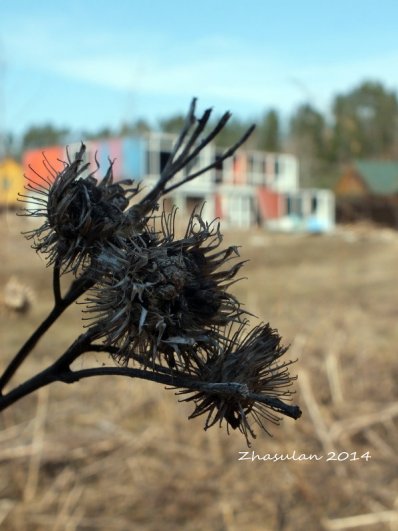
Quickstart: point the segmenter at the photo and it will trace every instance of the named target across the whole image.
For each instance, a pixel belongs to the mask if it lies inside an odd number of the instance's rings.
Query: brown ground
[[[245,301],[249,310],[278,328],[286,343],[291,343],[290,358],[299,358],[293,369],[298,375],[295,400],[303,409],[302,420],[285,419],[279,427],[272,426],[273,439],[260,432],[252,448],[256,454],[316,454],[324,458],[319,461],[238,461],[239,452],[247,450],[243,436],[215,427],[204,433],[202,419],[188,421],[190,406],[179,403],[173,393],[153,383],[115,378],[91,379],[72,386],[57,384],[19,402],[0,416],[0,529],[17,531],[54,530],[193,530],[229,531],[351,529],[381,530],[398,529],[398,366],[397,359],[398,329],[398,234],[365,227],[341,230],[334,237],[272,235],[259,231],[226,234],[226,243],[242,244],[241,256],[250,259],[245,272],[248,278],[235,286],[235,293]],[[51,302],[51,275],[18,232],[29,226],[24,219],[16,221],[13,215],[1,217],[0,289],[13,273],[36,291],[36,302],[31,313],[21,318],[2,310],[0,357],[2,366],[48,312]],[[17,375],[16,382],[49,363],[79,333],[79,307],[69,311]],[[353,461],[326,461],[329,452],[360,457],[367,451],[372,458]]]

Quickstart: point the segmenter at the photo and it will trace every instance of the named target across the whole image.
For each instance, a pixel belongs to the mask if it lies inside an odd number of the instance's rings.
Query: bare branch
[[[73,282],[68,292],[64,298],[58,300],[49,314],[39,327],[35,331],[21,348],[9,364],[0,378],[0,397],[4,388],[11,379],[17,370],[31,352],[39,340],[48,330],[66,309],[72,304],[92,286],[94,282],[84,275]]]
[[[194,179],[200,175],[214,168],[219,164],[228,158],[232,156],[235,152],[247,139],[252,133],[255,128],[255,125],[252,125],[241,138],[236,143],[217,158],[214,162],[192,174],[187,176],[187,177],[164,190],[164,194],[168,193],[173,190],[190,181]]]
[[[225,126],[231,117],[231,113],[227,112],[221,117],[213,129],[195,146],[196,142],[208,123],[212,110],[208,108],[199,120],[195,118],[196,97],[191,103],[183,128],[174,146],[170,156],[155,187],[144,197],[140,203],[141,207],[144,205],[148,210],[159,200],[161,196],[177,188],[183,184],[214,168],[219,163],[232,156],[235,152],[248,138],[253,132],[255,125],[251,126],[239,140],[212,163],[192,174],[175,184],[167,188],[166,185],[173,179],[176,174],[184,168],[188,168],[189,166],[206,146],[210,144]],[[184,147],[183,146],[184,142],[193,126],[194,128]]]

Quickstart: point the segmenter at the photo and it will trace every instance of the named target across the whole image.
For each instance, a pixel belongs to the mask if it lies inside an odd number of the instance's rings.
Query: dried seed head
[[[281,339],[276,330],[271,329],[269,324],[263,324],[254,328],[245,338],[243,334],[246,323],[242,323],[235,333],[229,333],[215,346],[208,346],[197,350],[196,356],[191,356],[190,373],[195,380],[208,384],[200,391],[184,390],[178,394],[189,393],[191,396],[183,401],[195,401],[195,409],[190,418],[206,415],[205,430],[217,423],[221,424],[225,420],[228,428],[239,429],[245,436],[249,446],[249,437],[256,437],[249,423],[249,416],[265,431],[269,433],[266,422],[279,424],[280,418],[276,413],[283,413],[298,419],[301,413],[297,407],[285,405],[280,399],[290,397],[292,393],[289,388],[295,377],[289,376],[288,367],[293,361],[279,363],[279,359],[288,349],[280,345]],[[232,384],[245,389],[245,393],[225,394],[211,391],[211,384]],[[292,408],[296,413],[291,413]]]
[[[123,188],[122,184],[132,185],[132,181],[113,182],[112,167],[111,162],[104,178],[99,183],[93,175],[83,176],[90,164],[83,162],[86,148],[83,143],[72,162],[69,158],[61,172],[56,172],[45,159],[45,166],[52,175],[54,181],[38,176],[44,184],[28,183],[27,191],[35,194],[22,196],[29,205],[25,210],[25,215],[45,218],[44,223],[38,228],[25,234],[27,238],[34,240],[33,248],[47,256],[48,264],[59,263],[65,271],[70,270],[76,272],[80,265],[84,264],[99,245],[109,240],[114,240],[116,230],[123,223],[123,211],[127,208],[130,198],[138,192],[138,188]]]
[[[106,344],[118,347],[118,360],[125,364],[132,354],[144,355],[148,364],[157,355],[165,354],[169,365],[174,367],[174,354],[184,356],[196,342],[210,342],[216,335],[219,327],[240,319],[243,312],[237,300],[226,291],[242,264],[238,263],[226,269],[222,267],[231,259],[239,254],[234,246],[217,252],[222,240],[217,223],[206,224],[199,213],[192,213],[184,239],[174,238],[174,212],[169,216],[162,215],[162,231],[149,230],[125,243],[124,247],[107,246],[98,257],[95,267],[99,270],[97,277],[101,278],[89,299],[88,311],[93,313],[93,323],[101,328]]]

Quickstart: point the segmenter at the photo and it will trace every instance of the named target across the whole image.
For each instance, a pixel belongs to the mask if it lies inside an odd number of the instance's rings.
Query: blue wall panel
[[[98,155],[97,155],[99,162],[101,170],[102,175],[104,175],[109,166],[109,159],[111,154],[110,151],[109,141],[107,140],[101,140],[100,142]]]
[[[122,169],[124,178],[131,178],[138,181],[143,179],[147,172],[146,163],[146,159],[147,141],[142,138],[124,138],[122,141]]]

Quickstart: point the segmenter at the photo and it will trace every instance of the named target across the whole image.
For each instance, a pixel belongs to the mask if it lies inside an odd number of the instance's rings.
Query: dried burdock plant
[[[58,173],[45,158],[45,166],[50,173],[50,177],[43,177],[38,174],[39,182],[34,182],[28,178],[27,190],[29,194],[21,196],[22,201],[29,205],[24,211],[25,215],[44,218],[44,222],[40,227],[25,234],[27,238],[35,240],[32,247],[45,255],[50,265],[55,264],[62,267],[64,271],[73,270],[76,274],[80,267],[88,262],[101,244],[106,244],[114,240],[123,224],[123,213],[130,201],[139,191],[139,187],[132,187],[133,181],[113,182],[112,163],[110,162],[107,173],[99,183],[93,173],[84,176],[91,164],[83,162],[86,148],[83,143],[80,149],[75,155],[73,160],[68,159],[63,170]],[[130,185],[126,189],[123,185]]]
[[[167,216],[163,213],[161,217],[161,229],[159,233],[147,226],[141,236],[126,240],[123,247],[107,246],[97,258],[96,273],[100,279],[93,289],[93,293],[88,299],[88,310],[92,315],[92,326],[100,329],[99,335],[104,337],[106,345],[117,347],[117,360],[123,364],[127,364],[132,355],[139,354],[149,364],[157,357],[162,357],[170,367],[174,367],[174,357],[189,357],[191,345],[213,343],[218,337],[218,328],[239,320],[244,312],[235,297],[227,290],[243,263],[229,264],[230,259],[239,255],[236,246],[219,250],[222,240],[219,223],[215,222],[209,224],[204,221],[200,212],[192,212],[184,238],[178,239],[174,236],[175,210]]]
[[[207,414],[205,429],[225,420],[228,426],[241,431],[249,444],[249,436],[256,437],[247,418],[252,417],[261,428],[268,433],[266,422],[278,424],[280,420],[278,412],[296,418],[300,414],[297,406],[288,406],[281,402],[281,398],[291,398],[290,385],[295,378],[289,375],[288,368],[292,361],[279,362],[279,358],[288,351],[286,347],[281,346],[281,339],[276,330],[271,329],[270,324],[261,324],[245,334],[247,322],[243,322],[235,332],[229,326],[227,333],[215,344],[206,346],[191,356],[190,372],[195,378],[208,384],[207,389],[198,391],[184,390],[179,392],[192,394],[184,401],[194,401],[196,406],[191,418]],[[223,383],[227,386],[236,386],[240,391],[235,394],[210,393],[211,384]]]
[[[26,234],[34,249],[45,256],[48,265],[53,268],[54,308],[7,366],[0,378],[0,411],[43,386],[58,381],[70,383],[92,376],[119,375],[150,380],[173,387],[180,394],[189,394],[182,400],[194,402],[195,408],[190,418],[206,415],[205,429],[217,423],[241,430],[248,444],[254,435],[251,419],[269,434],[268,423],[278,423],[281,414],[297,419],[301,414],[300,409],[285,402],[291,399],[290,387],[293,379],[287,370],[292,361],[279,361],[287,349],[281,346],[281,337],[267,323],[248,330],[248,313],[229,290],[244,262],[240,261],[237,246],[223,247],[219,221],[206,222],[200,210],[193,211],[184,235],[178,238],[175,233],[176,208],[168,214],[156,214],[162,196],[213,168],[232,155],[251,133],[254,125],[236,143],[210,164],[191,173],[190,169],[205,146],[215,139],[230,117],[226,112],[213,128],[206,134],[211,110],[206,110],[200,119],[195,118],[195,98],[168,161],[155,186],[139,200],[139,188],[130,180],[114,183],[111,160],[104,179],[97,178],[98,164],[93,172],[85,158],[85,146],[65,162],[63,170],[58,172],[45,160],[48,176],[37,175],[39,182],[28,181],[26,194],[21,198],[26,204],[25,215],[43,218],[43,224]],[[86,329],[53,364],[5,394],[4,389],[41,337],[71,304],[84,296]],[[72,368],[73,362],[88,352],[107,353],[117,364],[78,370]],[[73,271],[74,279],[66,293],[62,296],[60,276],[69,271]],[[174,182],[182,169],[184,177]]]

